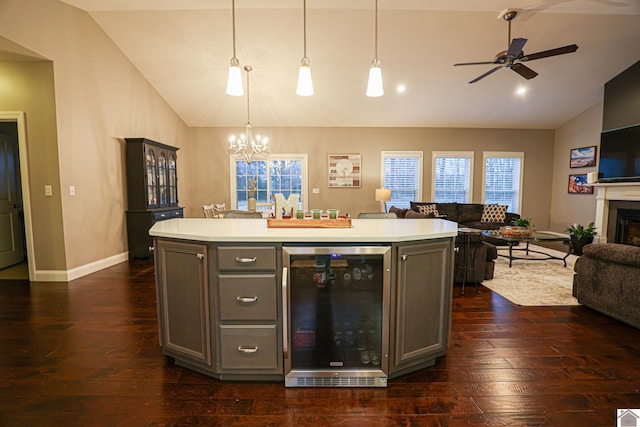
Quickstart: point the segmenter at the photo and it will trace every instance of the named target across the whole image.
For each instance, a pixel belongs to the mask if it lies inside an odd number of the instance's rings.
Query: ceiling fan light
[[[379,97],[384,95],[381,69],[378,65],[373,65],[369,71],[369,75],[368,84],[366,92],[366,96],[371,97]]]
[[[242,81],[242,75],[240,67],[237,65],[230,65],[228,72],[228,78],[226,92],[228,95],[235,96],[244,96],[244,91]]]
[[[296,94],[300,96],[309,96],[314,95],[314,91],[312,79],[310,66],[307,64],[305,65],[303,60],[303,64],[299,67],[299,71],[297,87]]]

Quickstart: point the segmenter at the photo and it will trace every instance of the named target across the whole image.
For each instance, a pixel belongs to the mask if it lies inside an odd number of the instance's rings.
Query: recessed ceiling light
[[[398,85],[396,89],[398,93],[403,93],[407,90],[406,89],[405,85],[401,84],[399,85]]]
[[[517,88],[516,93],[516,94],[521,96],[527,93],[527,88],[523,86],[521,86]]]

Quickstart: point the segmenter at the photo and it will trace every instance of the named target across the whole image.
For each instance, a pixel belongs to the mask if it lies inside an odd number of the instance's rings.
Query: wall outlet
[[[70,196],[74,196],[76,195],[75,186],[71,185],[70,187],[69,185],[69,194]]]
[[[312,188],[312,193],[314,194],[318,194],[320,193],[320,189],[318,188]]]
[[[45,196],[48,197],[52,197],[52,186],[50,185],[45,185],[44,188]]]

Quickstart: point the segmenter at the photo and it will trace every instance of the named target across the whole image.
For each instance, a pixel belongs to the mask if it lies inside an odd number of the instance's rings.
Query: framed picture
[[[571,149],[570,156],[570,168],[592,167],[596,165],[596,158],[597,146],[592,146],[588,147],[583,147],[579,148]]]
[[[350,188],[356,188],[361,186],[361,154],[330,154],[328,157],[329,175],[328,173],[329,178],[328,187]]]
[[[593,194],[593,186],[587,185],[587,174],[573,174],[569,176],[568,193],[573,194]]]

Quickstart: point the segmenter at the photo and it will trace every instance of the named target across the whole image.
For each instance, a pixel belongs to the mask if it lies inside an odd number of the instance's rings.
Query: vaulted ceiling
[[[307,0],[307,55],[311,62],[315,96],[301,97],[295,94],[298,67],[303,54],[303,0],[236,0],[236,47],[241,66],[251,64],[251,121],[255,126],[450,127],[555,128],[601,100],[604,83],[640,59],[640,0],[430,0],[379,0],[378,47],[386,95],[369,99],[365,94],[369,66],[374,56],[374,0]],[[241,126],[246,120],[247,97],[232,97],[225,94],[227,71],[232,53],[231,0],[61,0],[70,5],[86,10],[185,122],[189,127]],[[540,75],[528,81],[506,67],[474,84],[467,82],[491,69],[493,65],[452,66],[459,62],[490,61],[508,46],[508,24],[498,16],[508,8],[522,9],[512,24],[512,37],[528,38],[525,54],[577,43],[578,52],[526,62]],[[516,96],[516,89],[523,86],[528,92]],[[405,93],[395,90],[400,84],[406,87]]]

